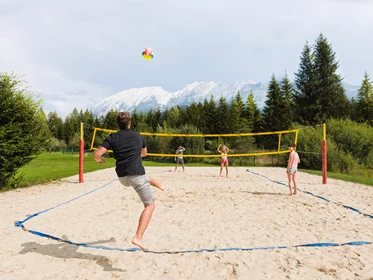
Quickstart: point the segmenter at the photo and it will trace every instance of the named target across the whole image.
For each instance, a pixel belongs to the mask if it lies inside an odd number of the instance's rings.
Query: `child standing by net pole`
[[[229,151],[229,148],[227,146],[220,144],[217,150],[221,155],[221,159],[220,174],[221,178],[222,176],[222,171],[225,164],[226,170],[226,176],[228,179],[228,160],[227,155]],[[221,146],[221,150],[220,148]]]
[[[290,192],[289,196],[293,195],[296,195],[297,191],[296,179],[296,175],[298,164],[300,163],[300,159],[298,153],[294,151],[295,146],[296,145],[292,143],[287,146],[290,151],[287,168],[286,172],[288,177],[288,184]],[[292,183],[293,185],[294,191],[292,191]]]

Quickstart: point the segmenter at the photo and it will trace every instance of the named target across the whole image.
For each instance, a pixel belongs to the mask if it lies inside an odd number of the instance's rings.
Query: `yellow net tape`
[[[143,132],[139,132],[140,135],[147,136],[172,137],[246,137],[250,136],[271,135],[279,135],[278,146],[278,151],[259,152],[251,153],[229,154],[228,157],[241,157],[256,156],[265,155],[284,154],[290,152],[287,150],[281,150],[281,135],[289,133],[295,133],[294,143],[297,144],[298,134],[298,130],[297,129],[293,130],[289,130],[270,132],[247,133],[227,134],[189,134],[167,133],[157,133]],[[199,154],[201,155],[193,154],[183,154],[183,157],[204,158],[208,158],[221,157],[221,154]],[[97,131],[101,131],[109,133],[114,133],[119,130],[113,130],[101,128],[95,128],[94,131],[91,146],[91,150],[98,150],[94,146],[95,135]],[[147,153],[147,156],[162,157],[175,157],[175,154],[169,154]],[[112,152],[110,149],[108,152]]]

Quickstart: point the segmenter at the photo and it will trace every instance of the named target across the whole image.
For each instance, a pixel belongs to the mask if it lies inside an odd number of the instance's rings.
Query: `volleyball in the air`
[[[142,53],[142,57],[147,60],[152,60],[154,56],[154,51],[149,47],[147,47]]]

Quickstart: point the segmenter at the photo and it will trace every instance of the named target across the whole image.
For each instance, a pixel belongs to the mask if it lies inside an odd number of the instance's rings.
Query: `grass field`
[[[79,154],[64,154],[60,152],[55,152],[53,153],[43,153],[19,170],[19,174],[23,174],[23,179],[19,185],[19,187],[24,187],[51,182],[57,180],[67,177],[79,174]],[[92,154],[88,154],[85,158],[84,163],[84,171],[85,173],[107,168],[114,167],[116,161],[112,158],[106,158],[106,164],[100,164],[94,161]],[[334,173],[328,172],[328,178],[331,178],[373,186],[373,179],[360,176],[354,176],[346,174]],[[143,161],[144,166],[174,166],[174,163],[165,163],[150,161]],[[322,176],[321,171],[307,170],[302,169],[300,171]],[[191,163],[187,166],[215,166],[217,165],[205,164],[199,164]]]
[[[37,184],[43,184],[67,177],[79,174],[79,156],[77,153],[73,154],[69,153],[53,152],[51,153],[42,153],[28,164],[20,169],[18,173],[19,175],[23,174],[23,178],[18,187],[25,187]],[[106,163],[100,164],[95,161],[92,154],[87,154],[84,159],[84,173],[95,171],[102,169],[114,167],[115,166],[115,162],[114,158],[106,157]],[[174,163],[165,163],[150,161],[143,161],[143,166],[174,166]],[[193,166],[213,166],[206,164],[193,164]]]

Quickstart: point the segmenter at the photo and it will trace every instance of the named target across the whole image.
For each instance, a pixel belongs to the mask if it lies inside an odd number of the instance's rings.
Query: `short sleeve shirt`
[[[145,174],[145,170],[142,164],[142,160],[141,156],[142,148],[146,148],[146,144],[144,138],[140,134],[129,129],[122,129],[117,132],[110,134],[110,136],[106,138],[101,146],[107,149],[113,151],[116,162],[116,172],[118,177],[122,177],[132,175],[141,175]]]
[[[176,154],[178,158],[182,158],[183,150],[178,150],[180,149],[176,150]]]

